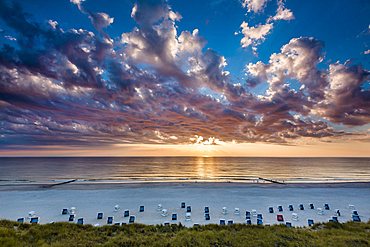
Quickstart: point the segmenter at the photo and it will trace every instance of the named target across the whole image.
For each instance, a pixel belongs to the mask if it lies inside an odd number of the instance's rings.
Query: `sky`
[[[365,0],[309,0],[305,1],[283,0],[206,0],[202,1],[118,0],[106,1],[92,0],[16,1],[0,0],[0,156],[203,156],[288,156],[369,157],[370,143],[370,17],[370,2]]]

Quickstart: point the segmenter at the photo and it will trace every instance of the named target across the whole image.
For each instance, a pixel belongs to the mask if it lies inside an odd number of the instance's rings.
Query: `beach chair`
[[[76,212],[76,208],[75,207],[71,207],[69,211],[69,214],[75,214]]]
[[[229,219],[231,220],[228,220],[228,226],[229,226],[233,224],[233,220]]]
[[[335,209],[334,214],[336,216],[341,216],[340,210],[339,209]]]
[[[246,216],[245,220],[246,219],[247,220],[252,218],[250,216]]]
[[[177,215],[178,214],[174,213],[172,215],[172,220],[176,221],[177,219]]]
[[[257,219],[257,225],[263,225],[263,223],[262,219]]]
[[[33,217],[35,217],[35,211],[30,211],[29,214],[28,218],[31,219]]]
[[[290,228],[291,226],[292,228],[292,226],[291,222],[286,222],[286,226]]]
[[[79,224],[83,225],[83,218],[79,218],[77,221],[77,224]]]
[[[100,211],[97,215],[97,219],[103,219],[103,213],[101,212]]]
[[[359,216],[360,215],[352,215],[352,220],[355,222],[361,222],[361,220]]]
[[[210,220],[210,215],[211,214],[207,213],[205,215],[205,220]]]
[[[65,209],[62,209],[62,215],[70,214],[69,213],[69,212],[67,208],[63,208]]]
[[[113,216],[109,216],[107,219],[107,224],[113,224],[114,217]]]
[[[314,209],[314,204],[312,203],[310,203],[309,206],[310,209]]]
[[[116,212],[120,210],[120,206],[119,205],[115,205],[114,210]]]
[[[239,208],[235,208],[235,215],[240,215],[240,209]]]
[[[297,221],[298,221],[298,217],[297,213],[292,213],[292,220]]]
[[[293,205],[289,205],[288,207],[290,211],[294,211]]]
[[[355,210],[355,206],[351,204],[349,206],[350,211],[351,210]]]
[[[257,211],[254,209],[252,209],[252,216],[255,217],[257,216]]]
[[[269,213],[274,213],[273,207],[269,207]]]
[[[185,216],[185,220],[188,221],[192,220],[191,219],[191,213],[189,212],[187,212]]]
[[[222,208],[222,212],[225,216],[227,213],[227,208],[225,207]]]
[[[353,210],[352,213],[352,215],[358,215],[358,211],[357,210]]]
[[[19,223],[24,223],[24,218],[18,218],[17,221]]]
[[[248,211],[246,211],[246,217],[250,217],[251,215],[252,214]]]
[[[114,223],[114,225],[120,226],[120,224],[121,223],[118,222]]]
[[[133,215],[132,214],[129,218],[129,223],[134,223],[135,221],[135,216]]]
[[[282,222],[284,221],[283,215],[279,215],[278,213],[277,217],[277,221]]]
[[[39,217],[35,216],[36,217],[32,217],[30,220],[30,223],[33,224],[38,224],[39,222]]]
[[[283,211],[283,208],[280,204],[278,207],[278,211],[281,212]]]
[[[224,219],[220,219],[220,225],[226,225],[226,221]]]
[[[190,212],[191,212],[191,206],[187,206],[187,210],[185,211]]]
[[[123,216],[125,217],[129,217],[129,211],[127,208],[124,212]]]
[[[69,222],[73,222],[75,219],[75,215],[74,214],[70,214],[69,217]]]
[[[211,212],[209,211],[209,207],[207,205],[204,209],[205,214],[206,213],[207,213]]]
[[[332,220],[335,222],[338,222],[338,217],[336,216],[332,216]]]
[[[299,207],[300,210],[304,210],[304,205],[302,204],[300,204]]]
[[[248,219],[244,222],[248,225],[251,225],[252,224],[251,219]]]
[[[326,210],[330,210],[329,204],[324,204],[324,209]]]
[[[162,215],[161,213],[162,217],[167,217],[167,213],[168,215],[167,209],[162,209]]]
[[[308,226],[310,227],[314,224],[314,220],[312,219],[308,219]]]
[[[257,214],[257,219],[261,219],[262,220],[263,219],[262,214]]]
[[[181,204],[181,208],[185,208],[186,206],[185,207],[185,202],[182,202]]]
[[[157,209],[157,211],[162,211],[162,204],[158,204]]]
[[[164,226],[170,226],[170,223],[168,222],[164,222]]]
[[[322,208],[317,208],[317,214],[319,215],[323,215],[323,213],[324,213]]]
[[[139,212],[144,212],[144,206],[140,206],[139,208]]]
[[[200,225],[198,224],[200,223],[194,223],[193,226],[195,226],[195,227]]]

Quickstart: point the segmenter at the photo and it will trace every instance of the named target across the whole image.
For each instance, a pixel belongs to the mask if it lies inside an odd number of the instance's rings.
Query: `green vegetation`
[[[42,225],[21,224],[13,221],[1,220],[0,225],[0,246],[113,246],[227,246],[370,246],[370,222],[364,223],[358,223],[350,222],[343,224],[333,222],[329,223],[317,224],[310,228],[289,228],[284,225],[264,226],[237,224],[231,226],[209,225],[187,228],[181,225],[164,226],[160,225],[155,226],[136,224],[117,226],[94,227],[90,225],[81,225],[66,223],[58,223]]]

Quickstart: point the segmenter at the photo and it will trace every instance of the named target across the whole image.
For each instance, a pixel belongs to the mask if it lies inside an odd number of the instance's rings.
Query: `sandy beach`
[[[39,215],[41,224],[52,222],[68,221],[69,215],[61,215],[62,208],[76,207],[76,218],[84,218],[84,224],[94,224],[105,225],[108,217],[113,216],[114,222],[127,223],[129,218],[123,216],[124,210],[129,210],[129,215],[135,215],[137,223],[149,224],[180,223],[186,226],[192,226],[196,223],[200,224],[219,223],[220,219],[231,220],[235,223],[245,223],[245,212],[255,210],[263,215],[263,225],[283,223],[277,221],[277,214],[283,215],[284,222],[289,221],[294,226],[308,226],[307,220],[312,218],[315,222],[327,222],[334,214],[334,209],[339,209],[342,215],[338,218],[339,222],[345,222],[351,220],[351,210],[349,204],[354,205],[359,214],[362,221],[367,222],[370,216],[370,183],[323,183],[319,184],[299,183],[285,185],[266,183],[247,183],[175,182],[128,183],[76,182],[56,186],[49,188],[42,188],[43,184],[33,183],[0,183],[0,219],[16,220],[22,216],[28,222],[28,212],[33,210],[38,217]],[[185,220],[186,208],[181,208],[182,202],[191,207],[191,220]],[[324,210],[323,215],[318,215],[316,208],[322,208],[325,203],[329,204],[331,210]],[[158,204],[162,204],[163,209],[167,209],[168,215],[164,218],[157,209]],[[204,215],[204,206],[209,206],[211,219],[206,221]],[[104,212],[104,219],[97,220],[97,212]],[[177,213],[177,221],[171,220],[172,213]],[[299,220],[292,220],[292,212],[297,214]],[[278,205],[283,206],[283,213],[277,210]],[[228,213],[223,215],[222,208],[227,207]],[[139,212],[140,205],[145,207],[145,212]],[[315,209],[309,209],[309,203],[314,203]],[[287,210],[290,204],[294,206],[294,211]],[[240,215],[235,214],[235,208],[240,208]],[[252,224],[256,224],[257,218],[252,216]],[[299,204],[304,204],[304,210],[299,210]],[[275,213],[269,213],[269,207],[273,207]],[[121,210],[115,211],[115,205],[119,205]]]

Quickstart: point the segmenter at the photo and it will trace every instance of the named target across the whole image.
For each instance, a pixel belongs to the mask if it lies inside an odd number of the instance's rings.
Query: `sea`
[[[47,157],[37,158],[33,157],[11,158],[0,157],[0,183],[8,183],[61,182],[76,179],[80,182],[139,182],[156,181],[160,182],[183,181],[199,181],[222,182],[229,181],[246,182],[258,182],[266,179],[291,183],[318,182],[322,183],[341,182],[370,182],[370,158],[300,158],[244,157]]]

